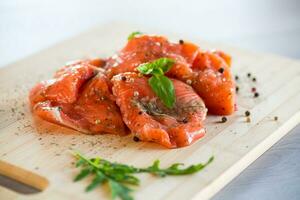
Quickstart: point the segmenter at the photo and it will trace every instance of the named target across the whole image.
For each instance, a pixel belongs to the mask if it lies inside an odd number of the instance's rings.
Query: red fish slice
[[[207,107],[209,112],[219,115],[228,115],[234,112],[235,108],[235,85],[231,75],[230,69],[231,59],[228,55],[221,51],[209,52],[202,52],[199,47],[189,42],[184,42],[180,44],[169,42],[166,38],[159,36],[154,36],[142,35],[131,39],[118,55],[109,58],[106,66],[108,77],[111,77],[117,74],[125,72],[136,72],[136,67],[142,63],[149,62],[162,57],[166,57],[174,59],[176,62],[169,72],[166,75],[180,80],[192,85],[196,91],[203,99]]]
[[[120,107],[124,122],[137,137],[141,140],[155,142],[170,148],[181,147],[189,145],[198,139],[204,136],[205,131],[202,123],[206,116],[206,112],[207,110],[203,102],[190,86],[180,81],[172,79],[174,85],[176,97],[176,103],[173,109],[166,108],[158,98],[148,84],[148,78],[135,73],[128,72],[114,76],[112,80],[113,86],[113,92],[117,99],[117,103]]]
[[[126,133],[126,128],[123,122],[118,108],[115,103],[115,99],[111,93],[110,89],[109,82],[105,75],[92,65],[87,62],[78,62],[76,63],[65,67],[57,72],[54,79],[42,82],[36,85],[30,92],[30,100],[33,112],[38,116],[45,120],[62,125],[87,133],[99,134],[104,133],[121,134],[121,135]]]

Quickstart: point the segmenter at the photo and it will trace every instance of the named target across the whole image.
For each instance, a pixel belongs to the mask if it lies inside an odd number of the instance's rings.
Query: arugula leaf
[[[91,184],[87,186],[85,191],[88,192],[94,189],[99,185],[103,184],[106,180],[104,175],[100,172],[97,172],[95,178],[93,179]]]
[[[154,161],[154,162],[150,167],[144,168],[136,168],[136,167],[118,163],[113,163],[109,161],[102,159],[98,157],[89,159],[79,153],[74,153],[74,155],[78,160],[75,166],[82,168],[79,174],[75,177],[74,181],[78,181],[90,175],[94,176],[90,184],[86,187],[85,191],[88,192],[103,184],[107,183],[110,189],[112,199],[119,198],[123,200],[133,200],[131,193],[133,190],[127,185],[138,185],[140,181],[134,174],[141,173],[149,173],[160,177],[164,177],[168,175],[181,175],[192,174],[197,172],[201,170],[214,160],[212,156],[205,164],[192,165],[186,168],[180,168],[181,163],[176,163],[167,168],[163,169],[159,168],[159,160]]]
[[[75,182],[81,180],[89,175],[90,175],[91,171],[91,169],[89,168],[82,170],[75,178],[74,180]]]
[[[133,200],[133,197],[128,194],[132,191],[132,190],[126,186],[119,183],[113,180],[111,180],[110,179],[109,184],[111,191],[112,199],[116,199],[114,198],[119,197],[123,200]]]
[[[141,35],[143,33],[139,31],[134,31],[136,32],[133,32],[129,35],[127,39],[128,39],[128,41],[132,39],[137,35]]]
[[[175,62],[173,59],[167,58],[160,58],[151,62],[145,63],[144,63],[138,66],[137,69],[140,73],[147,75],[151,74],[152,76],[148,81],[148,82],[152,89],[168,108],[172,108],[174,106],[176,98],[175,97],[175,90],[172,81],[163,74],[169,71]]]
[[[165,76],[161,75],[153,75],[148,81],[153,90],[162,101],[163,99],[164,104],[169,108],[172,108],[175,102],[175,92],[173,84],[171,80]]]

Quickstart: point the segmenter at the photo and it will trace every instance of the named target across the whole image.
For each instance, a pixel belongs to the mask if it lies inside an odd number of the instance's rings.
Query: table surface
[[[0,1],[0,67],[11,63],[77,34],[86,30],[91,27],[115,21],[122,21],[139,25],[141,32],[144,26],[165,30],[194,37],[200,37],[207,40],[220,42],[260,52],[269,52],[294,58],[300,60],[300,1],[296,0],[287,1],[283,0],[256,0],[224,1],[216,0],[206,1],[202,0],[194,1],[167,0],[135,1],[131,0],[115,1],[92,0],[88,1],[80,0],[55,0],[49,1],[27,0]],[[217,200],[233,200],[262,199],[267,200],[286,199],[295,200],[300,198],[300,127],[299,125],[252,164],[217,194],[212,199]],[[0,185],[11,185],[25,191],[22,187],[0,176]]]

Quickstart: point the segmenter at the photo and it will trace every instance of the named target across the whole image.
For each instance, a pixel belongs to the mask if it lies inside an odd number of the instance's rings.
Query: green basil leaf
[[[172,59],[168,58],[161,58],[154,61],[155,68],[158,68],[163,69],[161,70],[165,73],[170,70],[173,65],[176,62]]]
[[[173,84],[171,80],[165,76],[161,75],[154,75],[156,76],[152,76],[148,81],[148,82],[152,89],[161,100],[162,100],[166,107],[171,108],[172,108],[175,102],[175,92]]]
[[[132,39],[137,35],[139,35],[143,33],[139,31],[134,31],[136,32],[133,32],[129,35],[127,39],[128,39],[128,41]]]
[[[137,68],[140,73],[148,75],[149,74],[162,75],[171,69],[171,68],[175,62],[173,59],[167,58],[160,58],[151,62],[144,63],[138,66]]]
[[[154,67],[155,66],[150,63],[144,63],[140,65],[137,67],[137,69],[140,73],[145,74],[147,75],[152,73],[154,68]]]

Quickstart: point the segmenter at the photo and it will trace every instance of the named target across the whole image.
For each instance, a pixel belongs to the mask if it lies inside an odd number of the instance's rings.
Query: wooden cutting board
[[[0,186],[0,199],[102,199],[109,198],[108,187],[99,188],[89,193],[84,193],[84,188],[88,183],[88,179],[74,184],[72,180],[78,171],[73,165],[74,159],[69,151],[75,149],[89,156],[99,156],[111,160],[143,167],[149,166],[156,159],[160,159],[163,166],[167,166],[175,162],[182,162],[186,165],[205,161],[212,155],[216,156],[214,162],[202,172],[193,175],[178,177],[169,177],[162,179],[147,175],[141,175],[141,185],[134,193],[135,199],[181,199],[206,199],[211,197],[295,126],[300,122],[300,62],[278,56],[258,54],[218,44],[207,43],[198,39],[174,36],[154,30],[142,30],[148,33],[164,34],[176,41],[180,39],[193,41],[205,49],[215,48],[224,50],[233,56],[233,72],[241,77],[237,83],[240,89],[237,99],[238,111],[233,115],[228,117],[227,123],[218,123],[221,117],[215,116],[209,116],[205,123],[207,130],[207,134],[203,139],[188,147],[170,150],[154,144],[133,142],[132,136],[120,137],[109,135],[100,135],[94,136],[86,135],[33,118],[29,110],[27,97],[29,89],[37,82],[51,77],[55,70],[70,60],[86,58],[95,56],[106,57],[113,54],[125,44],[127,35],[138,28],[120,23],[113,23],[103,27],[97,27],[81,35],[10,65],[0,70],[0,173],[43,190],[40,194],[28,195],[18,194]],[[247,123],[243,113],[248,109],[251,113],[251,122]],[[256,87],[260,95],[258,98],[253,98],[252,87]],[[256,84],[245,75],[249,72],[257,78]],[[274,120],[274,116],[278,116],[278,121]]]

